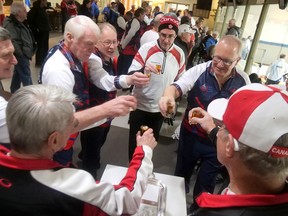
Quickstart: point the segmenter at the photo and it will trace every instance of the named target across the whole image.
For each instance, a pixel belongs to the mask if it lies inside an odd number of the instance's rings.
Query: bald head
[[[232,35],[226,35],[222,37],[219,42],[216,46],[215,49],[217,50],[218,45],[220,45],[220,47],[224,46],[231,50],[232,51],[239,57],[241,56],[242,44],[241,40],[236,37]]]
[[[100,29],[94,21],[88,17],[79,15],[68,20],[65,26],[64,37],[64,43],[70,51],[71,52],[72,52],[75,57],[81,61],[87,61],[94,50],[99,38],[100,33]]]
[[[68,33],[72,34],[74,37],[75,38],[77,39],[84,35],[87,31],[90,31],[94,33],[96,37],[98,37],[100,33],[99,27],[97,25],[92,19],[86,16],[80,15],[77,16],[72,18],[71,18],[68,20],[65,26],[64,35],[64,39],[66,39]]]
[[[221,38],[219,42],[215,47],[212,63],[212,69],[214,72],[220,84],[225,82],[230,76],[233,70],[240,60],[241,58],[241,48],[242,44],[240,40],[234,36],[230,35],[226,35]]]

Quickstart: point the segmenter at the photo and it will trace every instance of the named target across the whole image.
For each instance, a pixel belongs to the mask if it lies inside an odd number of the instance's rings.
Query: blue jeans
[[[28,58],[24,56],[20,56],[22,57],[16,57],[18,62],[15,66],[13,75],[10,87],[11,93],[13,93],[21,87],[21,82],[23,85],[24,86],[31,85],[33,84],[32,81],[30,67],[30,63]]]

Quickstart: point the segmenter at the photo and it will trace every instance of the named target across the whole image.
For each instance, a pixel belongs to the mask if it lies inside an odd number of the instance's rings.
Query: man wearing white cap
[[[202,192],[205,191],[213,193],[215,185],[215,179],[220,170],[221,165],[217,160],[216,149],[209,139],[207,133],[197,124],[190,125],[188,121],[188,113],[192,108],[199,107],[206,109],[209,103],[213,100],[219,98],[228,98],[239,88],[251,82],[250,81],[248,75],[242,71],[236,70],[236,66],[240,59],[242,42],[237,38],[233,36],[224,36],[215,47],[215,52],[212,60],[195,66],[187,71],[175,82],[166,89],[163,96],[159,102],[161,113],[165,116],[168,105],[175,107],[175,99],[187,93],[187,106],[183,120],[181,125],[175,175],[180,176],[185,178],[186,192],[189,192],[189,188],[190,178],[199,160],[200,166],[193,193],[194,198]],[[195,201],[190,209],[193,211],[198,208]]]
[[[192,35],[196,32],[189,26],[191,25],[185,24],[180,24],[178,30],[178,35],[175,40],[174,43],[182,49],[185,55],[185,63],[187,63],[187,59],[191,52],[194,44],[194,40],[192,40]]]
[[[228,187],[224,189],[221,195],[214,195],[207,193],[202,193],[196,200],[200,208],[193,215],[203,215],[207,216],[212,215],[239,215],[248,216],[288,215],[288,190],[287,179],[288,171],[287,167],[288,161],[288,92],[274,87],[254,83],[241,88],[234,93],[228,100],[224,99],[217,99],[211,102],[208,107],[208,113],[200,108],[194,108],[189,113],[189,122],[192,124],[198,123],[208,133],[210,138],[216,142],[218,160],[227,168],[230,178],[230,183]],[[219,128],[214,123],[212,117],[223,122],[223,125]],[[200,112],[203,118],[191,117],[193,112]]]

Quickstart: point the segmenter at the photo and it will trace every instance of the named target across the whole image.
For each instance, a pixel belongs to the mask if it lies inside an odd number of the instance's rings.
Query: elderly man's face
[[[18,15],[18,19],[19,17],[20,22],[22,22],[27,19],[27,12],[25,6],[24,8],[24,4],[19,10]]]
[[[164,51],[168,51],[169,49],[172,45],[173,44],[176,37],[176,34],[174,30],[168,29],[162,29],[159,33],[159,42],[160,46]]]
[[[226,77],[230,76],[232,70],[237,64],[240,59],[238,52],[238,49],[234,43],[232,44],[226,43],[225,41],[221,41],[216,45],[215,50],[215,52],[212,61],[212,68],[217,78],[221,79],[225,79]]]
[[[102,55],[103,58],[107,61],[114,56],[114,54],[117,48],[118,43],[117,38],[117,33],[112,30],[107,28],[103,30],[100,36],[100,40],[98,42],[96,46]]]
[[[187,43],[190,43],[192,35],[191,33],[186,32],[182,34],[182,40]]]
[[[12,44],[11,40],[6,40],[4,41],[0,41],[0,80],[2,79],[11,78],[13,74],[14,68],[14,67],[17,63],[17,61],[13,53],[14,53],[14,48]]]
[[[73,55],[81,61],[87,61],[94,50],[94,48],[97,42],[97,38],[95,34],[90,30],[87,30],[85,34],[84,34],[79,38],[78,39],[74,37],[71,35],[70,43],[69,44],[69,48]]]

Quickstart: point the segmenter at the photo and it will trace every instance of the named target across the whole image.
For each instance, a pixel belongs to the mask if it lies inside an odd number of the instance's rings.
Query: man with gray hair
[[[147,85],[149,82],[149,78],[144,74],[140,72],[137,72],[131,75],[123,75],[117,76],[117,67],[114,54],[117,48],[118,43],[116,29],[109,23],[99,23],[100,34],[100,38],[96,45],[94,53],[89,57],[89,98],[90,102],[88,106],[92,107],[113,99],[117,96],[117,89],[128,88],[132,85],[143,86]],[[97,171],[100,167],[100,151],[105,141],[110,128],[113,117],[111,117],[101,124],[83,131],[81,131],[81,151],[78,158],[82,159],[82,168],[91,173],[96,178]]]
[[[101,105],[90,108],[80,112],[76,112],[75,116],[78,120],[78,125],[75,130],[78,131],[88,127],[92,124],[103,119],[110,117],[114,117],[128,114],[131,108],[134,109],[136,106],[136,101],[134,97],[130,96],[122,96]],[[10,33],[4,28],[0,27],[0,80],[7,79],[11,78],[13,73],[14,67],[17,63],[17,60],[14,55],[14,48],[11,39]],[[7,128],[6,119],[6,110],[7,102],[4,98],[0,96],[0,143],[10,144],[10,141]]]
[[[209,135],[217,149],[217,159],[227,168],[230,178],[230,185],[222,191],[221,195],[216,195],[203,193],[195,199],[201,208],[192,215],[201,216],[222,215],[265,216],[275,215],[283,216],[288,214],[288,190],[287,179],[288,171],[287,167],[288,159],[288,107],[287,103],[288,99],[288,93],[274,87],[254,83],[243,87],[237,90],[228,100],[223,98],[212,101],[207,108],[208,113],[201,108],[195,108],[189,111],[189,124],[199,124]],[[203,117],[192,117],[194,112],[199,112]],[[221,127],[217,126],[212,117],[220,123]]]
[[[78,101],[74,104],[76,111],[83,110],[89,108],[89,95],[88,60],[95,48],[100,32],[98,26],[89,18],[85,16],[77,16],[68,20],[65,26],[64,36],[64,40],[50,50],[41,70],[40,75],[40,80],[43,84],[60,86],[77,95]],[[64,150],[55,155],[55,160],[63,164],[66,164],[72,161],[73,148],[72,147],[79,133],[75,134],[71,135],[70,139]],[[122,100],[126,100],[129,101],[133,99],[129,98],[122,98]],[[103,118],[111,117],[115,117],[115,115],[111,116],[108,115]],[[122,80],[118,79],[118,83]],[[114,99],[119,101],[119,98]],[[102,121],[104,124],[105,120]],[[113,107],[108,108],[112,109]]]
[[[236,26],[236,21],[233,17],[233,19],[230,19],[228,23],[228,27],[227,30],[226,35],[234,35],[236,37],[240,38],[241,34],[241,30],[240,27]]]
[[[10,87],[11,94],[21,87],[21,82],[23,86],[32,85],[32,81],[30,67],[30,62],[29,62],[32,58],[36,49],[36,44],[34,38],[30,29],[28,25],[26,25],[27,13],[26,9],[23,2],[12,2],[10,9],[10,16],[6,17],[2,26],[7,29],[10,33],[12,38],[12,42],[15,49],[14,55],[16,56],[18,63],[15,68]]]
[[[92,176],[85,171],[62,165],[52,160],[55,153],[63,149],[71,133],[76,133],[82,126],[78,115],[84,112],[73,113],[76,96],[72,92],[58,86],[31,85],[22,88],[15,93],[8,102],[7,111],[7,122],[12,147],[11,151],[0,145],[0,168],[1,178],[0,195],[2,215],[122,215],[134,215],[140,206],[141,198],[147,186],[148,177],[152,175],[153,167],[152,159],[153,149],[157,146],[152,129],[148,129],[143,135],[137,134],[137,147],[131,163],[126,174],[119,184],[115,185],[105,182],[96,183]],[[97,112],[107,112],[98,108]],[[108,108],[103,106],[102,109]]]
[[[177,37],[175,39],[174,43],[182,49],[184,53],[185,57],[185,62],[187,65],[187,60],[189,55],[191,54],[192,50],[193,47],[195,43],[193,39],[192,41],[192,35],[194,35],[195,31],[190,27],[191,26],[186,24],[182,24],[178,26],[180,27],[179,28]]]

